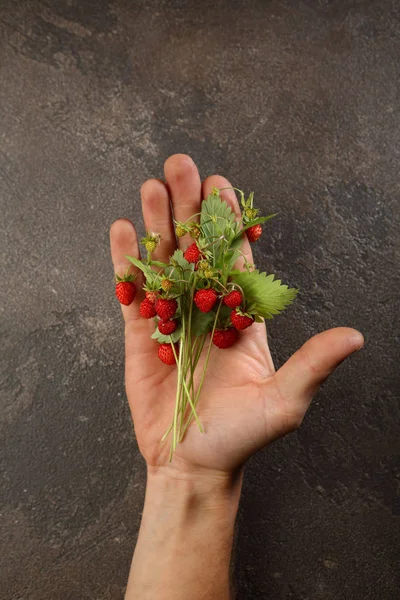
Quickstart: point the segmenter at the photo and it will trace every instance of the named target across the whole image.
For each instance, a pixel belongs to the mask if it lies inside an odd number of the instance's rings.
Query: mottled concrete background
[[[238,525],[235,573],[239,599],[298,600],[393,600],[399,598],[400,523],[399,307],[400,3],[395,0],[254,0],[208,1],[2,0],[0,4],[1,48],[1,134],[0,163],[3,230],[1,257],[2,290],[2,474],[1,600],[101,600],[122,598],[139,523],[145,482],[144,466],[135,444],[123,389],[123,333],[108,252],[108,226],[119,215],[140,219],[139,187],[147,176],[162,176],[162,164],[170,153],[187,152],[198,162],[202,177],[217,171],[245,190],[252,190],[265,211],[280,213],[255,251],[258,264],[303,291],[294,306],[269,327],[275,362],[280,365],[309,335],[337,324],[357,326],[366,336],[366,347],[338,370],[316,399],[301,429],[254,458],[248,466]]]

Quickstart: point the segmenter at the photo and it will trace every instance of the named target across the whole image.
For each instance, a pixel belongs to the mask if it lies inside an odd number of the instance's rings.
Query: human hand
[[[329,330],[313,337],[276,372],[273,364],[268,346],[265,325],[256,323],[242,333],[239,342],[230,348],[223,350],[213,347],[205,381],[198,404],[198,413],[205,431],[200,433],[194,420],[169,463],[169,442],[160,441],[171,420],[175,401],[176,369],[160,362],[157,355],[157,343],[150,338],[154,328],[154,323],[139,316],[139,303],[142,298],[141,285],[141,274],[137,273],[137,297],[129,307],[122,306],[125,325],[126,367],[126,389],[139,447],[149,468],[172,474],[229,474],[238,469],[249,456],[272,441],[299,427],[310,403],[319,386],[345,358],[363,345],[363,337],[357,330],[342,327]],[[213,189],[231,187],[224,177],[214,175],[201,182],[197,168],[190,157],[185,155],[172,155],[164,164],[166,183],[156,179],[147,180],[141,188],[143,215],[146,229],[161,234],[162,241],[153,255],[154,259],[166,262],[177,246],[172,218],[183,222],[199,211],[201,202]],[[140,257],[136,232],[130,221],[122,219],[112,225],[110,234],[112,259],[116,273],[122,276],[130,265],[125,255]],[[233,190],[224,190],[220,195],[238,215],[240,209]],[[244,235],[243,251],[248,261],[252,262],[250,245]],[[178,246],[185,249],[192,241],[185,237],[178,240]]]

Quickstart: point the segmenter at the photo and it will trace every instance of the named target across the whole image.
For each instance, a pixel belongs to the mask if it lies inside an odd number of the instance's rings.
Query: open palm
[[[238,467],[253,453],[270,442],[299,426],[314,394],[320,385],[343,359],[363,345],[363,338],[359,332],[348,328],[335,328],[315,336],[296,352],[282,368],[275,372],[268,346],[264,324],[254,324],[242,333],[239,342],[232,347],[224,350],[213,347],[207,372],[198,407],[198,414],[205,431],[201,434],[193,421],[169,465],[169,441],[161,442],[161,438],[172,420],[176,388],[176,368],[161,363],[158,358],[156,342],[150,338],[154,330],[154,323],[139,316],[139,303],[143,296],[139,292],[134,303],[122,308],[125,321],[126,365],[126,388],[139,447],[148,465],[154,467],[166,466],[180,471],[193,468],[227,472]],[[154,254],[154,259],[166,262],[177,246],[172,218],[182,222],[199,212],[201,202],[213,189],[231,187],[224,177],[214,175],[201,182],[197,168],[190,157],[185,155],[172,155],[164,165],[166,183],[156,179],[146,180],[141,189],[143,215],[146,229],[161,234],[162,242]],[[125,255],[139,256],[138,242],[134,226],[129,220],[121,219],[112,224],[110,235],[112,256],[115,272],[123,276],[130,264]],[[223,190],[220,195],[239,215],[239,207],[233,190]],[[244,238],[242,251],[251,262],[251,248]],[[184,249],[192,242],[185,237],[179,239],[178,245]],[[137,284],[138,290],[143,282],[138,272]]]

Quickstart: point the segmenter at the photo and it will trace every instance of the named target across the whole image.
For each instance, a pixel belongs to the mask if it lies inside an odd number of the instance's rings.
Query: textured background
[[[0,114],[1,118],[0,170],[3,229],[1,256],[2,403],[1,407],[2,477],[1,599],[8,600],[102,600],[122,597],[139,522],[145,483],[144,466],[134,441],[123,389],[123,331],[118,307],[113,297],[113,275],[108,256],[108,226],[119,215],[140,219],[139,188],[145,177],[162,175],[162,164],[170,153],[187,152],[198,162],[202,177],[217,171],[245,190],[253,189],[265,212],[281,212],[256,248],[257,263],[303,291],[297,303],[269,327],[276,364],[280,364],[313,333],[335,325],[353,325],[366,335],[366,348],[338,369],[316,399],[301,429],[255,457],[248,466],[238,524],[235,574],[239,599],[304,600],[393,600],[399,597],[400,474],[398,345],[399,341],[399,276],[400,4],[395,0],[252,0],[208,1],[2,0],[0,4],[1,52]]]

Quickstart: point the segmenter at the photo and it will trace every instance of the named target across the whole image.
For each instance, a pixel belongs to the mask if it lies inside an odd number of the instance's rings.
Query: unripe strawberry
[[[260,224],[256,224],[246,230],[247,237],[250,242],[254,242],[258,240],[262,234],[262,227]]]
[[[173,286],[173,281],[170,280],[166,278],[164,279],[162,279],[161,284],[162,289],[165,291],[169,291]]]
[[[248,219],[251,220],[256,218],[258,212],[257,209],[252,208],[248,208],[245,210],[245,214]]]
[[[177,308],[177,303],[175,299],[166,299],[160,298],[157,302],[155,306],[156,314],[162,319],[160,320],[166,321],[170,319],[175,315]]]
[[[215,330],[212,341],[216,346],[222,349],[225,349],[233,345],[237,340],[239,336],[238,331],[234,327],[230,327],[223,330]]]
[[[156,316],[156,312],[154,304],[148,299],[146,297],[140,304],[140,310],[139,308],[140,315],[144,318],[148,319],[152,318]]]
[[[176,361],[173,349],[171,344],[160,344],[158,348],[158,356],[161,361],[166,364],[171,366],[175,364],[177,362]],[[175,346],[175,350],[177,348],[176,344]]]
[[[136,293],[136,285],[131,281],[119,281],[116,285],[115,292],[118,299],[121,304],[128,306],[134,301]]]
[[[200,250],[195,242],[194,242],[187,248],[184,254],[184,258],[190,263],[197,263],[203,256]]]
[[[189,231],[190,234],[192,238],[197,239],[200,235],[201,231],[199,226],[195,223],[193,223],[190,228]]]
[[[247,328],[253,324],[254,320],[252,317],[240,313],[238,308],[237,308],[232,311],[230,318],[233,325],[237,330],[243,330]]]
[[[194,304],[198,307],[200,311],[206,313],[211,311],[218,299],[217,292],[213,289],[203,289],[197,291],[194,296]]]
[[[154,252],[157,246],[157,245],[156,241],[152,240],[147,240],[144,245],[147,251],[150,253]]]
[[[178,238],[182,237],[186,234],[186,230],[182,225],[178,224],[175,231]]]
[[[199,270],[206,270],[210,268],[210,265],[208,261],[206,260],[200,260],[197,265]]]
[[[233,290],[223,298],[223,303],[227,306],[231,308],[235,308],[241,305],[242,301],[242,294],[237,290]]]
[[[168,320],[166,321],[160,320],[158,324],[158,328],[161,334],[166,335],[170,335],[176,331],[177,327],[177,321],[175,320]]]

